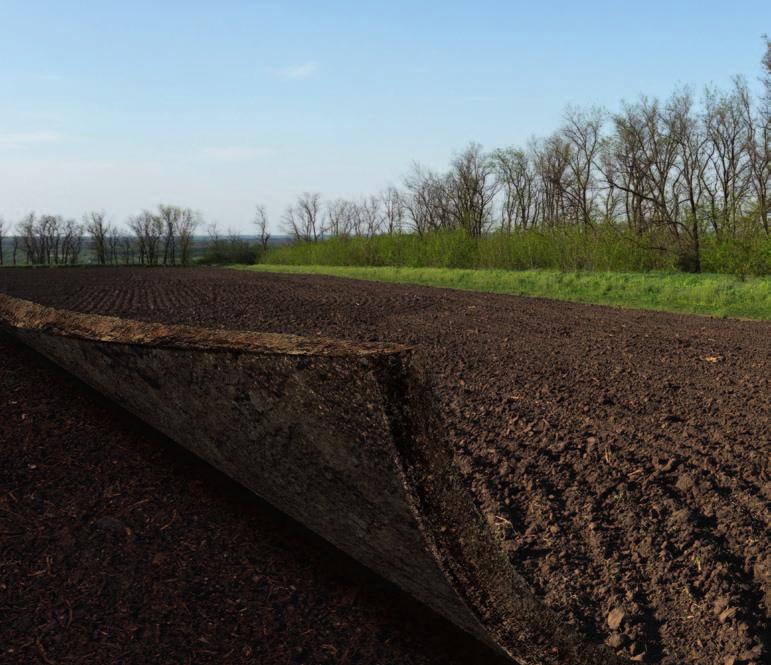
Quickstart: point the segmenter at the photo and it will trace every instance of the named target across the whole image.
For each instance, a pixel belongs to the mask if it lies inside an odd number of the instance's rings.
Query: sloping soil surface
[[[489,653],[456,629],[264,503],[226,477],[105,400],[40,357],[0,333],[0,653],[0,663],[141,664],[255,663],[271,665],[333,663],[436,665],[491,662]]]
[[[419,345],[428,357],[437,394],[449,424],[449,438],[466,481],[480,507],[502,540],[512,562],[546,603],[591,640],[608,643],[620,653],[646,663],[762,663],[768,656],[767,632],[771,590],[769,529],[771,426],[771,324],[622,310],[541,300],[319,277],[209,270],[67,269],[0,271],[0,291],[55,307],[152,321]],[[256,622],[260,612],[248,610]]]

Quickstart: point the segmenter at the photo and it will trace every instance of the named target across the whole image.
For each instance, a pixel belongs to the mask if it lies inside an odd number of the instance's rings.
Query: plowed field
[[[501,538],[511,560],[543,600],[588,637],[644,662],[678,663],[761,663],[767,655],[766,632],[771,593],[769,562],[769,453],[771,449],[771,328],[769,324],[623,310],[494,295],[326,278],[208,270],[67,269],[0,271],[0,291],[60,308],[162,322],[416,344],[427,355],[457,461],[480,507]]]

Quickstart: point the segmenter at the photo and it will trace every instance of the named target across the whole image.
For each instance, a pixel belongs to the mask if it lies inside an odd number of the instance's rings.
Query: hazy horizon
[[[129,215],[162,202],[193,208],[220,228],[249,233],[256,203],[266,204],[273,233],[280,233],[280,213],[299,191],[320,191],[326,198],[362,196],[399,182],[413,160],[438,169],[471,140],[491,148],[523,143],[556,130],[566,105],[618,108],[621,100],[636,100],[640,94],[663,97],[685,84],[697,94],[708,84],[728,88],[734,75],[743,75],[756,91],[763,46],[760,35],[771,30],[771,12],[766,3],[750,1],[726,22],[723,2],[648,3],[642,11],[607,2],[522,4],[503,8],[494,3],[394,3],[376,9],[349,2],[295,4],[228,2],[216,8],[207,3],[145,3],[106,7],[91,1],[72,6],[0,1],[0,80],[5,99],[0,109],[0,216],[13,223],[30,210],[79,218],[86,210],[105,209],[111,221],[122,224]]]

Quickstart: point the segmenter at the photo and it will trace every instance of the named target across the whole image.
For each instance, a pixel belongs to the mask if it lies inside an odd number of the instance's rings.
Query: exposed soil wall
[[[449,623],[225,476],[15,340],[0,331],[0,662],[12,665],[110,665],[121,664],[186,665],[492,665],[492,652]]]

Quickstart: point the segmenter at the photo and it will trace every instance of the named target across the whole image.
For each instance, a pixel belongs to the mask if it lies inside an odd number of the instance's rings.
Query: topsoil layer
[[[501,538],[513,564],[549,606],[593,641],[605,641],[623,654],[648,663],[762,663],[767,656],[766,635],[771,594],[769,530],[771,419],[769,324],[630,311],[521,298],[325,278],[207,270],[0,270],[0,291],[55,307],[154,321],[419,345],[429,357],[438,396],[449,423],[448,435],[462,471],[480,507]],[[205,565],[219,571],[218,547],[212,547]],[[250,621],[260,623],[260,610],[244,605]],[[206,525],[217,534],[217,515],[212,511]],[[118,573],[111,583],[124,584]]]
[[[265,665],[347,664],[379,665],[458,665],[490,662],[488,653],[466,636],[201,461],[124,412],[37,355],[0,333],[0,664],[163,665],[242,663]]]

